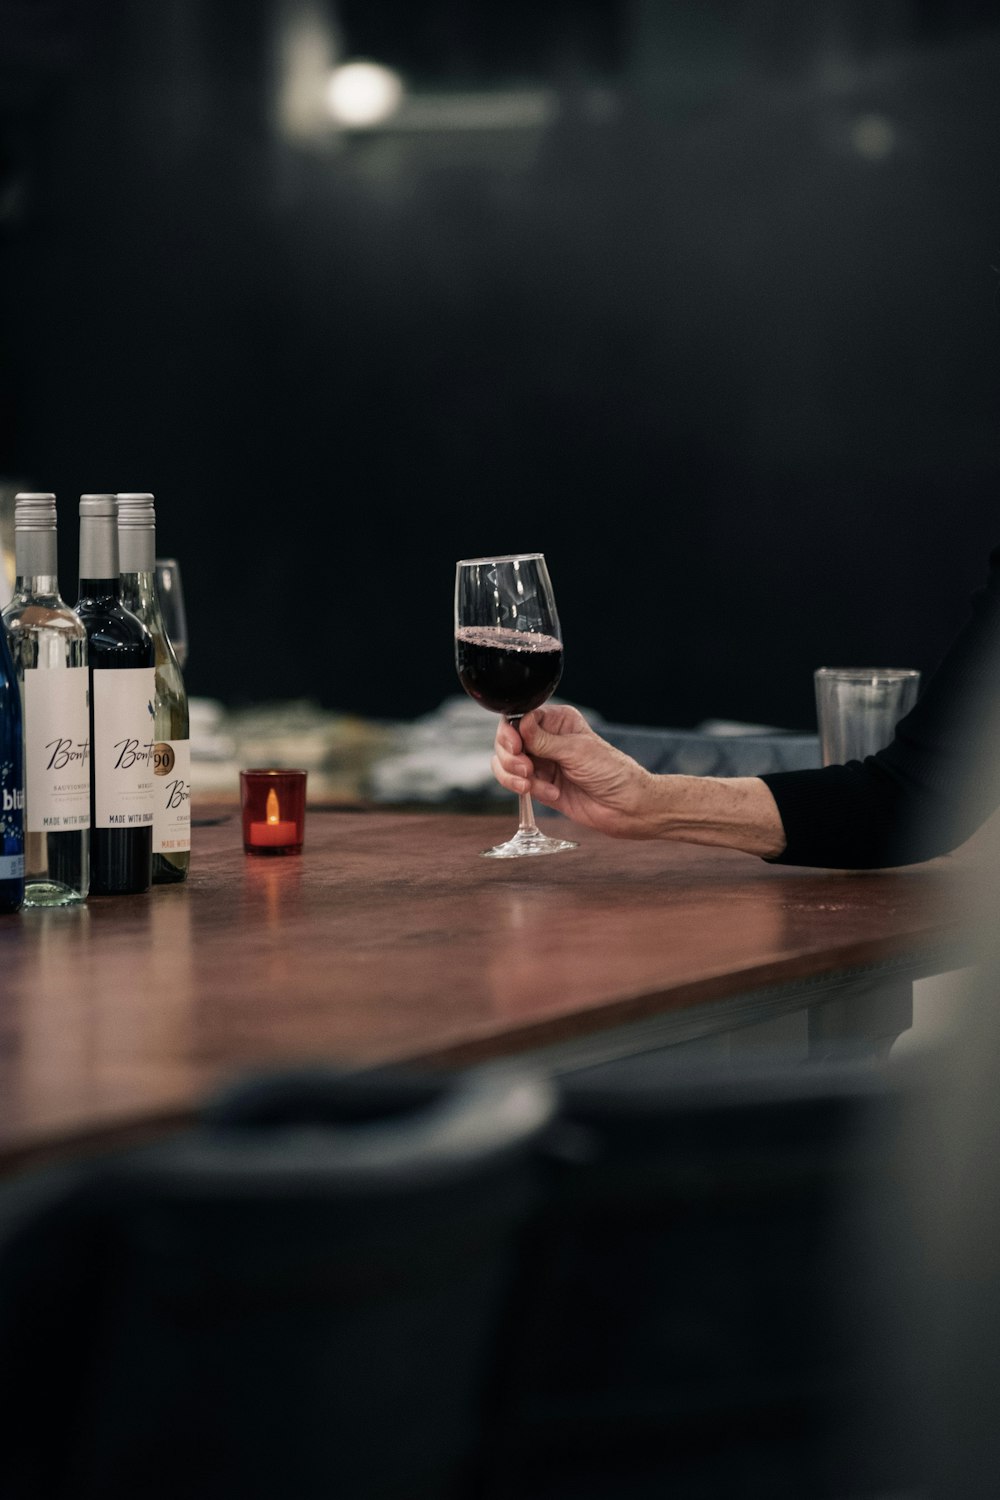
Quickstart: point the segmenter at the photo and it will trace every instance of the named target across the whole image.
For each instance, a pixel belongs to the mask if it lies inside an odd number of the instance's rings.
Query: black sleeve
[[[964,841],[1000,804],[1000,546],[991,553],[988,585],[974,596],[972,618],[953,643],[913,710],[899,722],[891,745],[868,759],[816,770],[768,774],[762,777],[775,798],[786,834],[786,850],[775,862],[829,868],[880,868],[915,863],[946,852]]]

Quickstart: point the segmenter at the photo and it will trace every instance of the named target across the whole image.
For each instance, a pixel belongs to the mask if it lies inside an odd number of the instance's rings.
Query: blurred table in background
[[[193,786],[196,799],[237,800],[239,770],[254,767],[296,767],[308,770],[310,800],[346,804],[431,805],[486,809],[511,801],[492,779],[490,761],[497,718],[464,695],[457,695],[430,713],[410,722],[379,722],[326,710],[307,702],[285,702],[231,710],[209,700],[192,699]],[[750,775],[820,765],[817,736],[781,731],[762,726],[713,721],[694,729],[661,729],[607,724],[594,710],[583,709],[589,723],[652,771],[704,775]]]

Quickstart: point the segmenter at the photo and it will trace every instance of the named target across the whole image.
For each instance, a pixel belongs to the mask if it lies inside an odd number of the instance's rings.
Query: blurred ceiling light
[[[859,117],[853,124],[850,132],[851,142],[857,153],[868,160],[877,161],[885,160],[895,149],[897,142],[897,133],[892,123],[883,116],[873,114]]]
[[[338,125],[348,128],[370,128],[384,123],[398,111],[403,99],[404,90],[402,80],[396,72],[378,63],[358,60],[340,65],[330,73],[325,90],[326,104],[329,114]]]

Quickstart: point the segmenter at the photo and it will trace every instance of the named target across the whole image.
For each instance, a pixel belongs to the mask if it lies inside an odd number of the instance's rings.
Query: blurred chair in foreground
[[[890,1172],[866,1219],[874,1232],[868,1259],[877,1272],[866,1352],[883,1399],[873,1405],[868,1445],[886,1476],[915,1475],[919,1479],[903,1500],[993,1500],[1000,1490],[1000,1154],[1000,926],[995,915],[1000,849],[994,841],[991,882],[986,894],[979,966],[969,971],[953,1029],[932,1049],[905,1060],[911,1083],[894,1130]]]
[[[551,1183],[529,1237],[498,1378],[488,1471],[491,1500],[802,1500],[858,1492],[834,1490],[832,1476],[862,1390],[852,1340],[842,1336],[842,1318],[854,1312],[856,1257],[845,1214],[867,1174],[879,1171],[867,1145],[890,1103],[885,1084],[869,1071],[826,1068],[686,1077],[655,1054],[582,1071],[566,1082],[563,1110],[550,1140]]]
[[[533,1200],[532,1146],[552,1113],[549,1085],[487,1070],[431,1080],[388,1074],[349,1077],[318,1070],[261,1078],[217,1100],[199,1127],[164,1143],[10,1186],[0,1262],[0,1490],[7,1500],[230,1500],[329,1500],[434,1500],[465,1493],[480,1430],[482,1390],[517,1233]]]

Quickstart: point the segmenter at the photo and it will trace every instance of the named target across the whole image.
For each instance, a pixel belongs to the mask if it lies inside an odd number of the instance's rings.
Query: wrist
[[[723,778],[666,775],[651,777],[652,786],[648,789],[649,809],[647,817],[651,837],[729,847],[763,857],[776,857],[784,850],[786,841],[783,825],[774,798],[764,782],[755,777]]]

